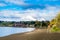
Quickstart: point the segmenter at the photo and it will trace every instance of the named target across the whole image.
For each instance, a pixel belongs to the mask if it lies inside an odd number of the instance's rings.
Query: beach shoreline
[[[60,33],[47,33],[46,29],[35,29],[35,30],[28,32],[15,34],[10,35],[5,37],[1,37],[0,40],[60,40],[59,36],[60,38]]]

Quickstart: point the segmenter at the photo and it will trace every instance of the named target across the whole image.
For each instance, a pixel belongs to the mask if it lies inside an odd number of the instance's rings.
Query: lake
[[[12,27],[0,27],[0,37],[8,36],[9,35],[13,34],[26,32],[32,31],[36,28],[24,28]]]

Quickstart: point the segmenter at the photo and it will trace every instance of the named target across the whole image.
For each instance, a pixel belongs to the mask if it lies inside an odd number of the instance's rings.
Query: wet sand
[[[45,29],[37,29],[31,32],[23,33],[15,34],[4,37],[0,37],[0,40],[60,40],[60,33],[47,33],[47,30]]]

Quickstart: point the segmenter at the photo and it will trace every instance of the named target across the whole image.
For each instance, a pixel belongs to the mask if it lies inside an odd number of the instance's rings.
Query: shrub
[[[60,27],[59,29],[56,25],[53,25],[51,29],[51,32],[56,32],[60,31]]]

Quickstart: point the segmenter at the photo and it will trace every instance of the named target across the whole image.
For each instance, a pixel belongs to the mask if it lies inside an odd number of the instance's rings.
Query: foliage
[[[49,21],[25,21],[15,22],[11,21],[13,22],[7,21],[0,21],[0,26],[8,26],[12,27],[16,25],[13,24],[19,23],[18,24],[22,23],[20,24],[27,26],[27,24],[29,28],[31,25],[35,27],[35,28],[46,27],[49,25]],[[18,27],[17,25],[16,27]],[[41,26],[41,24],[42,24],[42,25]]]
[[[41,23],[38,21],[36,21],[34,27],[36,28],[40,28]]]
[[[51,31],[54,32],[60,32],[60,14],[59,12],[55,18],[51,20],[50,25],[52,25]]]
[[[49,27],[47,26],[51,23],[48,21],[35,21],[35,23],[34,27],[37,28],[44,28]]]
[[[42,21],[42,27],[46,26],[46,27],[51,23],[48,21]]]
[[[53,25],[51,29],[51,32],[60,32],[60,28],[59,28],[55,25]]]
[[[13,26],[14,22],[12,22],[0,21],[0,26]]]
[[[53,19],[50,21],[50,25],[54,25],[56,23],[56,19]]]
[[[56,17],[56,24],[60,29],[60,13],[58,13]]]

